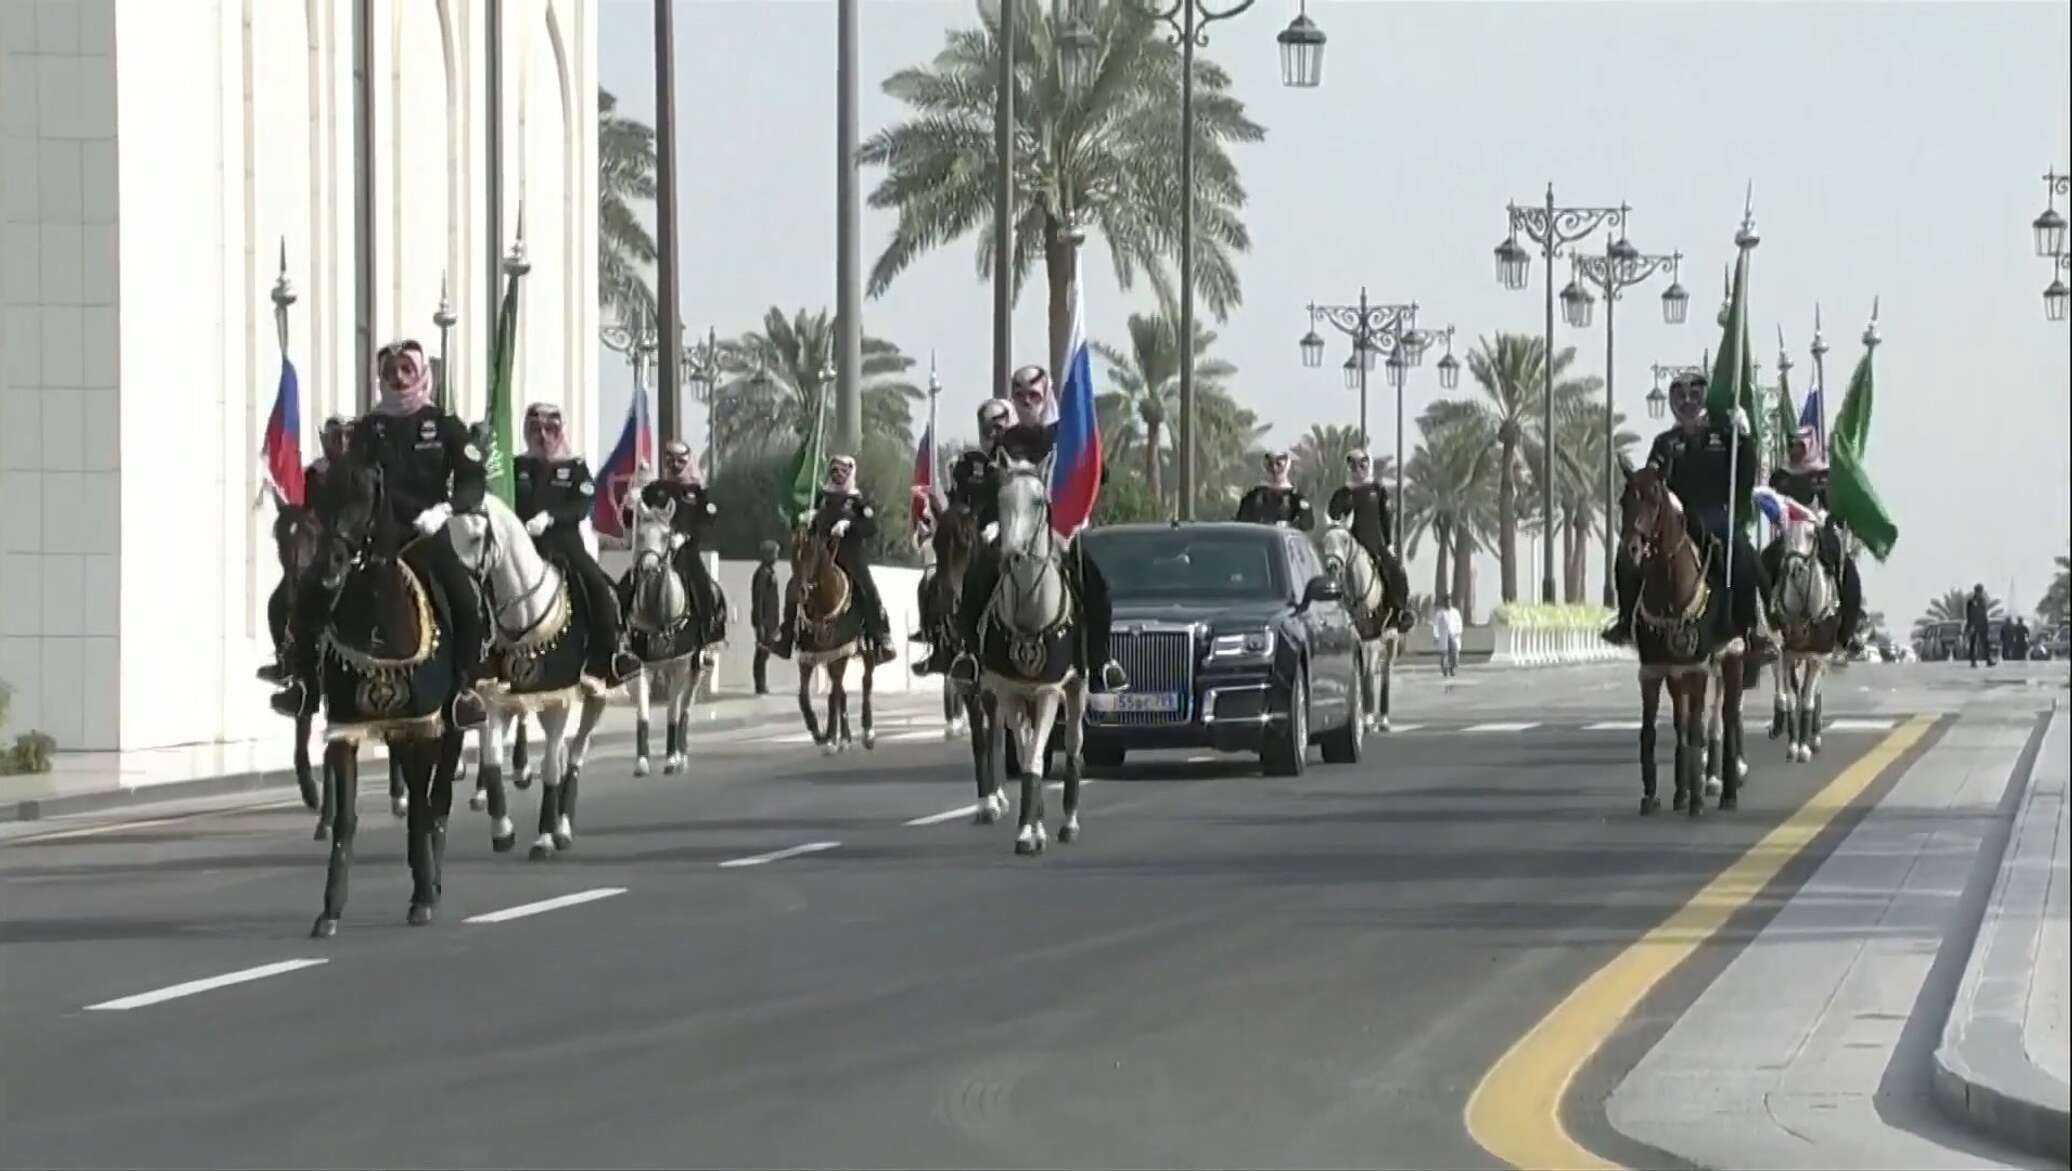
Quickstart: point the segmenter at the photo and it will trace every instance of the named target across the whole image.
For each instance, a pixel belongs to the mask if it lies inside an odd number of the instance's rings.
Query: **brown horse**
[[[875,745],[871,699],[874,664],[870,656],[861,652],[862,615],[855,605],[851,580],[836,559],[834,541],[802,529],[794,537],[792,588],[798,592],[796,647],[799,683],[798,704],[809,732],[824,755],[832,755],[851,744],[846,676],[849,659],[860,658],[863,664],[861,713],[862,739],[867,750]],[[810,691],[816,668],[825,668],[829,679],[827,718],[823,729],[812,707]]]
[[[1741,754],[1742,639],[1718,637],[1725,600],[1710,547],[1702,548],[1690,535],[1681,503],[1654,468],[1628,469],[1621,502],[1622,542],[1627,557],[1640,571],[1641,582],[1635,609],[1635,642],[1639,654],[1642,709],[1640,744],[1643,790],[1640,813],[1651,814],[1661,807],[1656,793],[1655,724],[1664,684],[1671,694],[1673,730],[1676,736],[1674,809],[1699,817],[1704,811],[1707,693],[1715,673],[1721,688],[1724,760],[1739,761]],[[1721,809],[1738,805],[1739,769],[1722,768]]]

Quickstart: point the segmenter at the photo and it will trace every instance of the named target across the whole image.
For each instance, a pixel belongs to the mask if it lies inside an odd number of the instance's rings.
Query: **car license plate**
[[[1120,713],[1176,713],[1180,706],[1180,696],[1176,693],[1150,692],[1124,692],[1115,694],[1095,695],[1092,699],[1105,702],[1097,704],[1099,708]]]

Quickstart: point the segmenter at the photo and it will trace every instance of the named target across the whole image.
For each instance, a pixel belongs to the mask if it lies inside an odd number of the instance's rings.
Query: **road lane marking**
[[[1382,730],[1382,735],[1400,734],[1419,731],[1424,729],[1426,725],[1414,723],[1394,724]]]
[[[477,915],[463,920],[463,924],[492,924],[505,922],[564,908],[600,900],[627,893],[626,888],[597,888]]]
[[[836,841],[823,841],[804,844],[764,854],[718,862],[719,868],[738,868],[756,866],[800,856],[836,849],[842,844]]]
[[[1526,731],[1540,726],[1538,722],[1492,722],[1470,725],[1461,730],[1466,733],[1509,733]]]
[[[1639,731],[1642,727],[1642,721],[1605,721],[1588,724],[1583,727],[1582,731]]]
[[[976,816],[981,807],[976,803],[905,821],[903,825],[909,827],[929,826],[968,817]]]
[[[303,806],[298,796],[258,803],[243,804],[164,817],[132,821],[111,821],[74,829],[26,835],[0,841],[8,845],[15,845],[75,839],[183,823],[203,818]]]
[[[1572,1080],[1632,1011],[1666,977],[1754,899],[1828,824],[1933,727],[1934,717],[1916,716],[1878,742],[1717,876],[1672,915],[1585,980],[1503,1054],[1478,1083],[1465,1108],[1464,1121],[1471,1136],[1486,1152],[1515,1167],[1617,1171],[1619,1166],[1586,1149],[1567,1133],[1560,1112]]]
[[[1858,718],[1838,718],[1829,722],[1823,730],[1833,732],[1852,732],[1889,731],[1894,725],[1894,721],[1890,719]]]
[[[253,981],[327,963],[324,958],[304,958],[278,962],[179,984],[152,991],[86,1006],[85,1011],[126,1011],[189,996],[219,988]]]

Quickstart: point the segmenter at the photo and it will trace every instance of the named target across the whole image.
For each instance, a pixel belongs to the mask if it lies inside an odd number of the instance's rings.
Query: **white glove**
[[[981,531],[981,541],[988,544],[992,543],[998,538],[999,528],[997,521],[986,525]]]
[[[705,505],[705,512],[709,515],[716,515],[717,511],[716,504],[708,501]]]
[[[543,534],[550,526],[552,522],[550,515],[544,512],[539,512],[525,522],[526,531],[532,536],[537,537]]]
[[[427,508],[416,518],[415,525],[421,533],[429,536],[437,532],[446,525],[453,515],[451,504],[442,502]]]
[[[687,541],[687,537],[680,533],[670,533],[668,542],[670,549],[673,551],[682,547]]]
[[[850,521],[845,518],[834,522],[831,529],[831,535],[838,540],[845,536],[850,527]]]

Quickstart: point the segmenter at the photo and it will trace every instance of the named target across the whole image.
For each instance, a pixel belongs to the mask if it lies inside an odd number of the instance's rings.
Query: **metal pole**
[[[836,297],[837,443],[843,451],[860,455],[862,443],[860,387],[861,347],[860,208],[858,197],[858,49],[857,44],[858,0],[838,0],[837,117],[837,286]]]
[[[654,57],[656,100],[658,287],[659,317],[657,341],[666,360],[659,361],[658,421],[662,442],[680,438],[679,401],[681,378],[681,311],[678,280],[678,228],[673,29],[673,0],[654,0]]]
[[[1613,513],[1615,507],[1614,476],[1616,453],[1614,414],[1614,382],[1615,360],[1614,327],[1617,281],[1616,260],[1612,258],[1612,242],[1607,241],[1608,279],[1606,286],[1606,355],[1604,416],[1606,448],[1604,466],[1604,491],[1601,521],[1604,560],[1601,602],[1607,608],[1615,608]]]
[[[1371,335],[1368,317],[1368,303],[1367,292],[1364,285],[1361,290],[1359,325],[1354,337],[1354,360],[1358,373],[1360,409],[1359,422],[1359,445],[1364,450],[1369,447],[1367,356]]]
[[[373,21],[371,0],[356,0],[353,16],[354,141],[355,301],[356,384],[353,397],[358,414],[371,409],[374,377],[374,227],[373,68],[372,63]]]
[[[504,141],[503,107],[503,0],[487,0],[485,82],[486,106],[485,146],[486,222],[487,237],[485,253],[486,309],[482,314],[485,331],[485,355],[493,369],[497,340],[499,295],[502,287],[502,265],[504,254],[502,215]]]
[[[703,473],[706,483],[710,484],[718,475],[718,451],[716,427],[716,413],[719,371],[716,344],[716,327],[709,326],[706,347],[699,365],[701,382],[704,386],[707,411],[707,442]]]
[[[1552,360],[1554,309],[1553,266],[1559,234],[1554,227],[1555,207],[1552,184],[1547,189],[1546,204],[1548,230],[1543,246],[1546,265],[1545,298],[1545,349],[1543,356],[1542,529],[1551,527],[1553,514],[1552,467],[1554,435],[1552,389]],[[1548,605],[1556,602],[1552,540],[1543,543],[1541,600]]]
[[[1012,279],[1015,209],[1013,174],[1016,0],[1000,0],[998,24],[999,57],[996,83],[993,287],[994,296],[992,397],[1007,398],[1013,365]]]
[[[1183,9],[1182,46],[1182,76],[1180,192],[1181,203],[1180,260],[1181,301],[1178,333],[1180,396],[1180,517],[1185,520],[1195,519],[1195,398],[1193,348],[1194,277],[1193,106],[1194,90],[1195,0],[1180,0]],[[1364,435],[1365,374],[1362,364],[1363,431]]]
[[[452,406],[450,350],[450,333],[457,320],[450,300],[447,275],[442,272],[440,301],[432,319],[439,332],[439,376],[435,389],[437,397],[435,401],[442,407],[450,410]]]
[[[1404,519],[1403,496],[1404,468],[1403,443],[1404,421],[1404,390],[1408,375],[1407,361],[1398,364],[1395,391],[1394,499],[1391,512],[1392,523],[1392,550],[1399,559],[1402,555],[1402,527]],[[1399,334],[1396,343],[1399,347],[1404,343]]]

